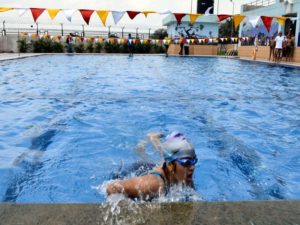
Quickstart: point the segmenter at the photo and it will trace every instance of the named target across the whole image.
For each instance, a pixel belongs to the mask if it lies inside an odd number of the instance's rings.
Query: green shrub
[[[94,51],[94,45],[92,41],[88,41],[87,47],[86,48],[89,53],[93,53]]]
[[[63,53],[64,51],[64,45],[60,42],[54,42],[52,48],[53,46],[53,52],[58,53]]]
[[[41,39],[42,41],[42,52],[49,53],[53,52],[53,44],[52,40],[48,39]]]
[[[98,41],[95,45],[95,52],[97,53],[101,53],[102,48],[102,44],[99,42]]]
[[[41,39],[36,39],[38,40],[31,40],[32,46],[33,48],[33,52],[36,53],[41,53],[42,51],[42,43]]]
[[[28,45],[26,38],[23,38],[17,41],[18,42],[18,46],[19,52],[24,53],[26,53],[29,47],[29,43]]]
[[[83,53],[84,51],[84,44],[82,43],[78,43],[80,44],[76,44],[74,48],[75,48],[75,52],[78,53]]]
[[[165,53],[165,50],[163,46],[161,45],[156,44],[152,44],[152,51],[150,51],[157,54],[161,53]]]
[[[126,43],[124,43],[120,45],[120,53],[129,53],[129,51],[128,44]]]
[[[46,39],[40,38],[42,39],[33,40],[31,41],[33,48],[33,52],[38,53],[51,53],[53,50],[53,44],[52,40]]]
[[[116,43],[106,42],[105,41],[104,48],[107,54],[108,53],[120,53],[121,49],[120,44]]]
[[[135,44],[135,51],[133,52],[138,53],[146,53],[144,47],[144,45],[140,43],[136,43],[138,44]]]

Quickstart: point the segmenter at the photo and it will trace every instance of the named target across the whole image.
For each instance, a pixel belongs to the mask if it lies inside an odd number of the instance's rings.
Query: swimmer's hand
[[[165,136],[164,135],[162,132],[151,132],[147,134],[147,137],[151,140],[155,139],[159,139]]]

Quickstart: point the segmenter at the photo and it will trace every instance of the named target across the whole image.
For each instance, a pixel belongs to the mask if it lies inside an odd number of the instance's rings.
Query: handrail
[[[244,4],[243,6],[243,10],[244,12],[246,11],[250,11],[255,9],[264,7],[269,6],[275,4],[276,4],[276,0],[256,0],[254,1],[253,1],[249,3]]]

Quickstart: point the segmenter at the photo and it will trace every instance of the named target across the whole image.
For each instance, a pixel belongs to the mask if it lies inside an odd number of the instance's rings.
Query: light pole
[[[63,23],[60,23],[61,27],[61,36],[65,35],[64,34],[63,27]]]
[[[5,19],[3,22],[3,26],[2,35],[5,36],[6,36],[5,22]]]
[[[36,27],[36,32],[37,36],[39,33],[38,29],[39,31],[38,27],[38,23],[36,23],[37,29]]]
[[[136,38],[138,38],[138,30],[139,28],[137,26],[136,31]]]
[[[232,4],[233,8],[232,6],[232,19],[231,23],[232,21],[231,32],[231,37],[233,37],[233,33],[234,23],[233,19],[234,13],[234,1],[232,0],[230,0]]]
[[[108,38],[110,38],[110,30],[111,26],[108,26]]]
[[[193,0],[191,0],[191,5],[190,12],[192,15],[193,4]]]
[[[124,36],[124,32],[123,32],[125,27],[123,25],[122,30],[122,39]]]
[[[151,28],[149,28],[148,40],[149,38],[150,40],[150,34]]]
[[[82,24],[82,37],[86,37],[85,36],[84,24]]]
[[[217,5],[217,16],[219,13],[219,1],[221,0],[218,0]]]

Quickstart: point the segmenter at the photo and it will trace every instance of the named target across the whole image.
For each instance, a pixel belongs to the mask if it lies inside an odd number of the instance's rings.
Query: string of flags
[[[71,41],[85,43],[89,42],[96,43],[103,43],[108,42],[106,43],[122,44],[126,43],[135,44],[143,44],[147,43],[156,44],[168,44],[166,45],[175,44],[179,44],[179,38],[174,39],[170,38],[160,39],[143,39],[135,38],[131,39],[123,38],[115,38],[109,37],[111,38],[93,37],[72,37],[68,35],[63,36],[59,35],[54,35],[54,36],[47,34],[29,34],[25,32],[21,32],[20,35],[21,38],[31,38],[32,40],[43,39],[61,42],[65,41],[68,39]],[[251,41],[254,37],[228,37],[226,38],[196,38],[186,39],[186,44],[208,44],[229,43],[227,42],[236,43],[239,41]]]
[[[154,13],[162,15],[173,14],[178,24],[181,24],[182,19],[187,15],[192,26],[200,16],[205,16],[212,15],[214,14],[201,14],[179,13],[173,13],[170,11],[163,12],[149,11],[120,11],[102,10],[80,9],[57,9],[35,8],[10,8],[0,7],[0,13],[12,10],[17,10],[20,17],[24,15],[30,9],[34,22],[37,22],[38,19],[46,10],[51,20],[54,20],[58,13],[62,12],[65,16],[68,21],[72,23],[72,17],[76,11],[79,11],[84,21],[89,25],[90,19],[93,14],[96,13],[104,26],[106,26],[106,22],[110,12],[116,25],[122,18],[126,13],[132,21],[137,15],[142,14],[146,17],[150,14],[154,14]],[[263,23],[269,32],[271,27],[273,19],[276,19],[282,26],[288,17],[282,17],[276,16],[272,17],[268,16],[252,16],[236,15],[220,14],[216,16],[216,22],[220,22],[229,18],[233,19],[235,29],[237,29],[239,25],[245,18],[255,27],[260,18]]]

